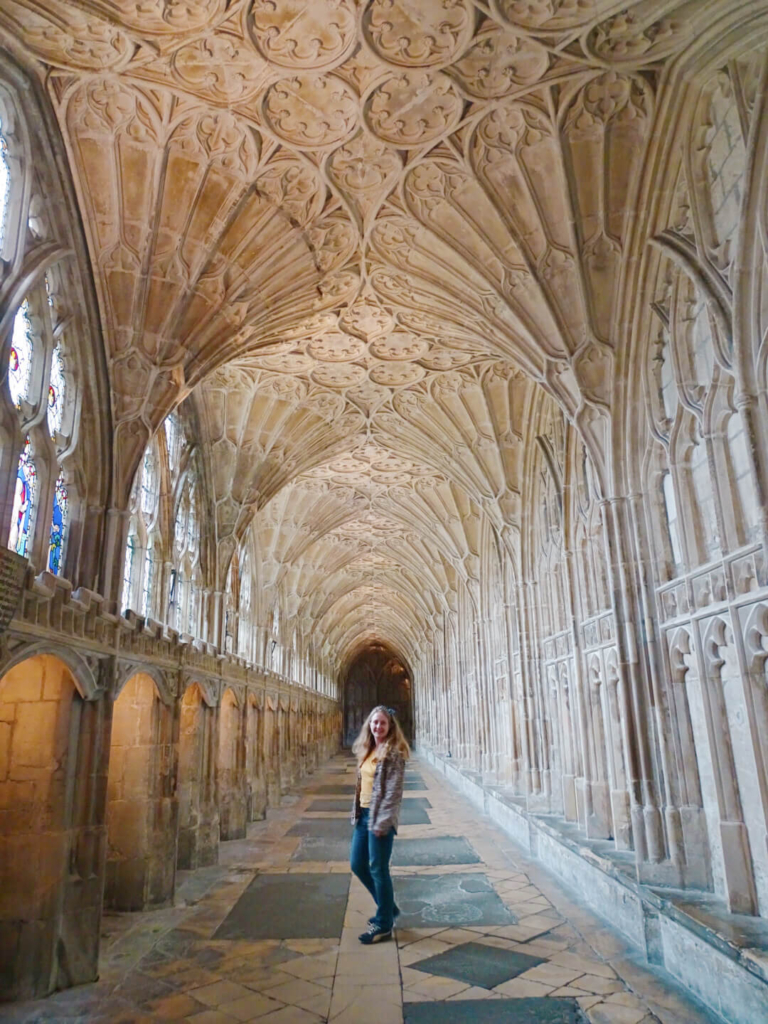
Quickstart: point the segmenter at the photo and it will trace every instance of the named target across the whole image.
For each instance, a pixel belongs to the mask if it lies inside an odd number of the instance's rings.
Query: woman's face
[[[370,721],[370,730],[377,744],[381,743],[387,736],[389,729],[389,720],[387,715],[381,711],[377,711],[372,717]]]

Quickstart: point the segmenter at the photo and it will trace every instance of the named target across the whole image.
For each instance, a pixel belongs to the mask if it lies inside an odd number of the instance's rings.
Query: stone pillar
[[[181,703],[178,782],[179,820],[177,855],[177,866],[181,869],[194,869],[218,863],[219,813],[215,796],[217,717],[214,709],[206,704],[199,686],[194,684],[186,690]]]
[[[220,709],[218,763],[218,801],[220,816],[220,836],[223,841],[245,837],[247,828],[247,793],[245,763],[245,708],[239,703],[232,690],[228,689],[223,696]]]
[[[178,741],[178,718],[173,707],[162,702],[152,677],[138,672],[127,683],[114,703],[108,784],[108,822],[109,842],[104,906],[121,911],[136,911],[169,904],[174,894],[178,814],[175,753]]]

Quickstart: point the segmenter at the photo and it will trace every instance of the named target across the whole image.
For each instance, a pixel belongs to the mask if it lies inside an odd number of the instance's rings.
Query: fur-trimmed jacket
[[[397,829],[404,786],[405,760],[397,750],[388,750],[384,757],[377,763],[374,777],[371,802],[369,807],[368,830],[383,835],[387,834],[391,828]],[[360,803],[361,783],[361,773],[358,767],[356,790],[351,818],[353,825],[357,822],[362,810]]]

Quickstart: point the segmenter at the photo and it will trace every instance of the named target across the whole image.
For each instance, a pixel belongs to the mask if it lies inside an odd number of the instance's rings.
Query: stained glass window
[[[33,338],[32,327],[29,315],[29,305],[26,298],[15,315],[9,369],[9,387],[12,399],[17,408],[20,408],[21,400],[26,398],[28,394],[31,375],[33,351]]]
[[[123,590],[122,599],[123,607],[127,609],[130,606],[132,598],[132,589],[136,544],[136,536],[135,532],[131,532],[127,541],[123,575]]]
[[[62,567],[69,515],[69,503],[68,492],[63,471],[61,471],[56,481],[54,493],[53,508],[50,534],[48,568],[54,575],[59,575]]]
[[[8,546],[19,554],[28,557],[31,549],[36,513],[37,491],[37,477],[35,464],[32,455],[30,438],[27,438],[19,459],[14,498],[10,533]]]
[[[66,386],[63,362],[61,351],[61,347],[58,343],[53,351],[48,392],[48,405],[47,416],[49,431],[52,437],[61,429]]]
[[[2,120],[0,120],[0,253],[2,253],[6,235],[11,178],[8,158],[7,145],[3,132]]]

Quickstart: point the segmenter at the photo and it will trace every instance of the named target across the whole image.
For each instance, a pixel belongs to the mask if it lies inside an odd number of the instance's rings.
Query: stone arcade
[[[25,1001],[97,979],[103,922],[173,906],[179,882],[210,876],[229,843],[289,843],[283,799],[351,739],[373,702],[397,706],[436,798],[474,801],[516,844],[613,925],[631,950],[729,1024],[768,1018],[768,0],[0,0],[0,627],[0,767],[0,998]],[[430,831],[443,813],[413,795],[413,842],[444,842]],[[292,843],[340,843],[335,824],[294,831]],[[623,1016],[579,1003],[597,1021],[640,1021],[626,1000]],[[347,798],[331,770],[316,801]],[[335,1019],[332,1009],[274,1021]],[[461,1020],[412,1009],[406,1020]]]

